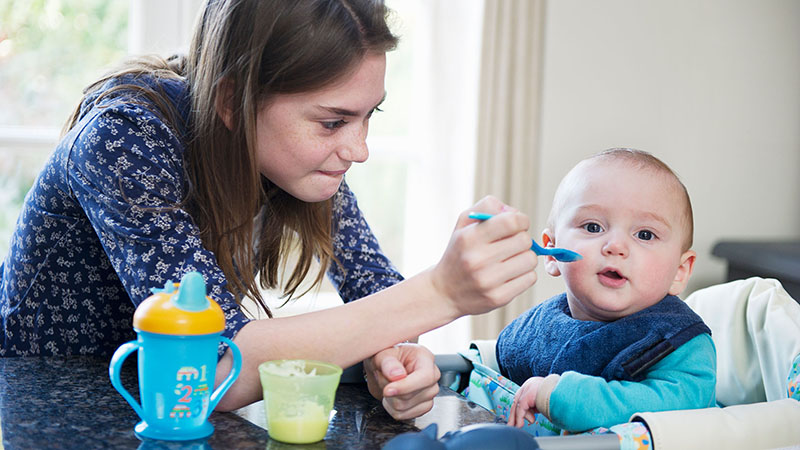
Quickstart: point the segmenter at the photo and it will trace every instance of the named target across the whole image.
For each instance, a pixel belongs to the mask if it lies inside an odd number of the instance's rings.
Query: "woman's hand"
[[[433,399],[439,392],[438,381],[440,377],[440,372],[434,361],[434,356],[426,347],[416,344],[400,344],[384,350],[364,361],[365,372],[370,393],[377,399],[381,399],[384,407],[391,416],[398,420],[410,419],[421,416],[431,410],[433,406]]]
[[[451,301],[458,317],[469,314],[482,314],[504,305],[533,285],[537,278],[534,270],[537,264],[536,254],[530,250],[531,238],[528,233],[529,221],[527,216],[506,206],[496,198],[488,196],[460,215],[456,227],[443,257],[433,269],[432,279],[434,286],[443,296]],[[467,217],[472,212],[483,212],[497,215],[492,219],[482,222]]]

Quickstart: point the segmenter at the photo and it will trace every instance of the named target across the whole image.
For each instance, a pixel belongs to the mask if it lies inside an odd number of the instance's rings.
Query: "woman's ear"
[[[551,256],[545,256],[545,269],[548,274],[552,276],[557,277],[561,275],[560,270],[558,266],[558,262]],[[545,228],[542,233],[542,242],[544,247],[554,247],[555,243],[554,236],[551,230]]]
[[[671,295],[678,295],[685,289],[693,270],[693,266],[696,259],[696,252],[692,250],[688,250],[681,255],[680,264],[668,292]]]
[[[216,94],[214,106],[217,114],[223,122],[228,130],[232,130],[233,126],[233,83],[225,78],[219,82]]]

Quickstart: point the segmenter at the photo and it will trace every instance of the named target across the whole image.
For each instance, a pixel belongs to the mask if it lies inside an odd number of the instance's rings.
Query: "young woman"
[[[464,315],[482,313],[505,304],[535,282],[535,256],[529,251],[528,218],[490,197],[470,209],[499,214],[498,218],[478,228],[462,213],[443,258],[432,268],[405,281],[382,253],[343,178],[351,164],[367,160],[366,136],[370,117],[384,98],[385,53],[397,44],[386,23],[387,9],[376,0],[210,0],[203,10],[187,57],[137,59],[87,88],[84,99],[65,128],[65,135],[28,194],[2,273],[0,308],[5,337],[0,353],[4,356],[91,354],[109,355],[121,343],[132,338],[131,315],[150,290],[195,269],[203,274],[210,294],[226,312],[226,335],[234,340],[243,353],[243,372],[217,408],[224,410],[238,408],[262,397],[256,365],[272,358],[309,358],[327,360],[345,367],[364,360],[370,390],[398,420],[418,416],[431,409],[439,375],[430,352],[418,345],[397,345]],[[260,294],[261,287],[281,288],[288,298],[300,295],[299,284],[310,272],[314,258],[320,261],[317,283],[327,272],[346,303],[340,307],[287,318],[247,319],[241,308],[241,299],[249,295],[269,314]],[[229,350],[221,346],[218,375],[225,376],[232,361]],[[293,249],[299,262],[280,277]]]

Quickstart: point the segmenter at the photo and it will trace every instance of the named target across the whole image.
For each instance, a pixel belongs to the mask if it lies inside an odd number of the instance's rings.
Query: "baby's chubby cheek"
[[[559,268],[562,276],[567,284],[574,287],[579,287],[590,281],[589,279],[593,274],[590,273],[589,266],[584,260],[580,260],[569,263],[559,263]]]

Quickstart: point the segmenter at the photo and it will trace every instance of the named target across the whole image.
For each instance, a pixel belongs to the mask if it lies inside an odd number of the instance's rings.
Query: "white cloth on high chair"
[[[739,449],[746,450],[771,449],[794,446],[800,443],[800,402],[785,397],[783,400],[744,405],[736,405],[723,408],[708,408],[704,409],[639,413],[634,415],[630,420],[644,422],[649,430],[655,448],[659,450],[718,449]]]
[[[499,373],[500,371],[496,356],[496,340],[474,340],[470,342],[470,349],[473,349],[477,350],[477,356],[480,362],[491,369]]]
[[[717,353],[717,382],[716,395],[718,403],[724,406],[779,400],[787,398],[788,375],[793,361],[800,352],[800,305],[783,288],[777,280],[754,277],[744,280],[738,280],[698,290],[686,298],[686,303],[701,316],[711,330]]]

